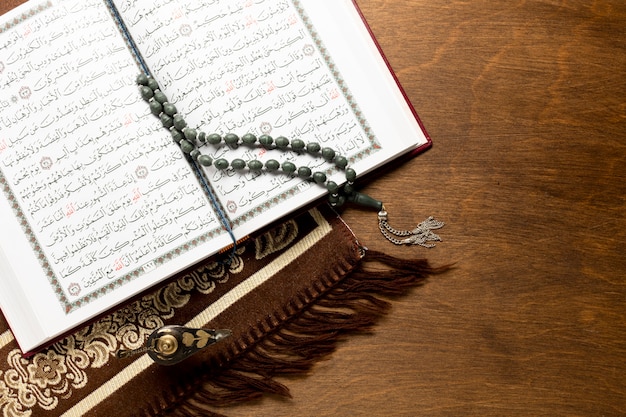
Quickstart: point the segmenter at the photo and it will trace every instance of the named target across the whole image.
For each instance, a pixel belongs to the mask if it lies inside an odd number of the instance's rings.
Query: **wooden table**
[[[395,302],[392,313],[379,324],[374,335],[350,338],[329,361],[321,363],[308,378],[289,381],[294,397],[293,401],[269,401],[227,410],[233,416],[609,416],[626,415],[626,3],[622,0],[570,1],[534,0],[357,0],[391,64],[435,143],[431,150],[370,184],[371,195],[382,196],[395,223],[409,226],[432,214],[448,223],[441,232],[444,241],[434,249],[392,248],[381,239],[369,213],[347,210],[344,216],[367,246],[405,256],[424,255],[437,264],[456,262],[456,269]]]
[[[384,199],[395,224],[408,227],[432,214],[448,223],[441,234],[445,241],[432,250],[392,247],[380,237],[372,214],[348,208],[344,216],[367,246],[405,257],[426,256],[436,264],[456,263],[456,268],[395,302],[391,314],[380,323],[374,334],[349,338],[330,359],[319,364],[308,377],[285,380],[292,389],[293,400],[266,399],[258,403],[227,408],[229,416],[540,416],[611,416],[626,415],[626,74],[626,3],[622,0],[571,1],[533,0],[357,0],[396,73],[434,141],[433,149],[369,184],[368,192]],[[4,0],[0,9],[2,13],[22,1]]]

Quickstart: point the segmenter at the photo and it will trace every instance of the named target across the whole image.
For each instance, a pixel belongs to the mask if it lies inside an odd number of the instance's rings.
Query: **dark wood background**
[[[409,227],[431,214],[448,223],[440,233],[445,240],[434,249],[392,247],[379,236],[374,214],[349,208],[343,215],[366,246],[405,257],[426,256],[435,264],[455,263],[457,268],[394,302],[391,314],[382,321],[373,334],[348,338],[330,359],[320,363],[308,377],[283,380],[292,388],[293,400],[267,398],[258,403],[227,408],[226,414],[238,416],[610,416],[626,415],[626,2],[621,0],[357,0],[391,64],[434,141],[434,148],[370,183],[366,191],[385,200],[394,224]],[[0,12],[5,12],[21,0],[3,0]]]

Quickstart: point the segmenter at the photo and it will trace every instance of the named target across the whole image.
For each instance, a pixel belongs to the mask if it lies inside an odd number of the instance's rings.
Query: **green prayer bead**
[[[291,162],[287,161],[281,165],[283,171],[290,174],[296,171],[296,165]]]
[[[291,144],[291,148],[295,151],[299,152],[305,149],[306,145],[304,141],[299,139],[294,139]]]
[[[273,142],[273,138],[271,136],[267,135],[261,135],[258,139],[260,144],[265,147],[269,147],[271,146]]]
[[[193,142],[195,141],[197,137],[197,133],[196,129],[190,128],[185,128],[183,131],[185,138],[191,142]]]
[[[323,184],[325,181],[326,183],[327,178],[326,174],[322,172],[315,172],[313,175],[313,180],[318,184]]]
[[[190,156],[191,156],[193,160],[198,161],[199,157],[201,156],[201,152],[197,149],[194,149],[191,153],[190,151]]]
[[[164,104],[163,102],[163,111],[167,114],[171,116],[174,116],[177,112],[175,105],[169,102],[165,102]]]
[[[154,78],[150,77],[148,77],[148,79],[147,86],[153,90],[155,91],[159,89],[159,86],[157,82]]]
[[[177,114],[173,116],[173,120],[174,126],[178,129],[182,131],[187,125],[184,119],[181,114]]]
[[[182,139],[180,142],[180,146],[182,151],[187,154],[190,154],[195,148],[195,147],[192,143],[185,139]]]
[[[215,159],[214,165],[217,169],[222,170],[228,169],[229,163],[226,159],[220,158],[216,160]]]
[[[151,100],[149,103],[149,105],[151,113],[157,116],[159,116],[159,115],[163,110],[161,103],[155,100]]]
[[[173,118],[170,116],[164,113],[161,113],[159,117],[163,126],[169,129],[170,128],[174,125]]]
[[[336,153],[333,149],[328,147],[324,147],[322,150],[322,156],[325,160],[330,161],[332,161],[335,157]]]
[[[275,171],[279,169],[280,168],[280,164],[277,160],[271,159],[267,161],[266,160],[265,167],[266,167],[268,171]]]
[[[197,140],[201,143],[205,143],[206,141],[206,136],[205,132],[201,132],[203,131],[199,132],[197,136]]]
[[[329,193],[331,194],[335,194],[338,192],[339,188],[337,184],[333,181],[328,181],[326,185],[326,187]]]
[[[289,145],[289,140],[285,137],[281,136],[277,138],[276,139],[275,141],[277,148],[282,149],[286,149]]]
[[[207,141],[209,144],[216,145],[220,143],[222,139],[221,135],[217,134],[218,133],[214,133],[209,135],[208,134]]]
[[[335,159],[335,164],[338,168],[343,169],[345,169],[348,164],[348,161],[346,157],[340,156],[336,156]]]
[[[230,133],[229,133],[224,136],[224,142],[228,145],[232,147],[236,146],[238,144],[239,138],[236,134]]]
[[[335,202],[335,206],[338,207],[339,207],[343,206],[346,202],[346,197],[342,195],[340,195],[337,197],[337,201]]]
[[[353,182],[356,180],[357,176],[357,174],[355,170],[351,168],[347,168],[345,172],[345,176],[348,182]]]
[[[163,104],[166,102],[168,102],[167,98],[164,93],[163,94],[160,90],[156,90],[155,92],[154,90],[154,96],[155,100],[162,104]]]
[[[262,170],[263,166],[263,163],[260,161],[256,160],[252,160],[248,162],[248,166],[250,170],[257,171]]]
[[[244,160],[242,159],[236,158],[238,159],[234,159],[231,163],[232,168],[236,170],[243,170],[246,166],[246,164]]]
[[[345,184],[343,190],[346,195],[350,195],[356,192],[355,187],[351,184]]]
[[[249,133],[242,136],[242,142],[247,145],[252,145],[256,143],[257,139],[257,137],[253,134]]]
[[[153,96],[154,98],[154,94],[153,90],[146,86],[141,86],[140,89],[140,93],[143,99],[146,101],[150,100]]]
[[[332,194],[328,196],[328,200],[333,206],[337,204],[339,197],[337,194]]]
[[[147,86],[148,84],[148,78],[147,74],[143,73],[141,73],[137,76],[136,80],[137,84]]]
[[[197,160],[200,165],[207,167],[212,165],[212,161],[213,162],[211,157],[207,155],[200,155]]]
[[[320,151],[321,150],[321,146],[317,143],[315,142],[311,142],[306,145],[306,148],[309,153],[316,153]]]
[[[173,139],[176,143],[180,143],[184,138],[184,137],[183,133],[176,129],[172,129],[171,132],[172,137]]]
[[[305,166],[298,168],[298,176],[301,178],[305,178],[305,179],[310,177],[312,173],[311,169],[308,167]]]

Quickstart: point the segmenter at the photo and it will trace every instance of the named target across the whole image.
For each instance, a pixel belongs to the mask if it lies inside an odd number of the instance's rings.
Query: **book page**
[[[138,67],[103,0],[60,0],[55,2],[30,2],[4,18],[0,35],[0,85],[3,93],[0,101],[0,250],[13,273],[0,277],[7,303],[38,305],[41,320],[57,323],[78,310],[88,309],[76,315],[83,318],[112,304],[105,296],[112,293],[114,301],[122,299],[209,254],[192,252],[202,243],[224,234],[205,194],[176,144],[150,113],[139,94],[135,83]],[[27,299],[12,298],[10,288],[19,284]],[[3,306],[3,312],[16,328],[20,326],[10,307]],[[230,241],[226,238],[217,241],[212,250],[217,251]]]
[[[393,94],[397,89],[351,2],[335,0],[241,0],[235,1],[203,0],[153,1],[114,0],[154,77],[189,125],[207,133],[225,133],[283,136],[332,148],[348,159],[359,174],[373,169],[391,158],[427,142],[408,107],[399,107],[396,101],[405,102]],[[231,169],[221,171],[211,167],[206,170],[210,181],[233,223],[249,232],[269,221],[279,213],[285,214],[325,193],[324,187],[290,176],[261,172],[237,172]],[[230,161],[238,157],[245,161],[274,159],[282,163],[286,161],[326,173],[339,184],[344,182],[343,174],[322,159],[299,153],[241,146],[237,150],[223,146],[204,145],[201,150],[215,159],[222,157]],[[338,46],[341,55],[365,54],[347,61],[342,68],[337,64],[338,56],[329,53]],[[369,125],[375,117],[388,136],[383,137]],[[359,96],[374,103],[369,114],[365,114]],[[394,134],[394,127],[403,135]]]

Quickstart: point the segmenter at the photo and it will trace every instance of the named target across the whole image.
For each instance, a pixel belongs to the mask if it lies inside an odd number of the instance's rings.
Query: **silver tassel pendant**
[[[397,245],[417,245],[429,248],[433,248],[435,244],[427,242],[441,241],[441,237],[432,231],[443,227],[445,223],[434,219],[432,216],[422,222],[414,230],[398,230],[389,225],[388,220],[388,215],[384,207],[378,214],[379,228],[384,237],[391,242]]]
[[[359,192],[352,192],[347,197],[348,201],[366,207],[378,210],[379,229],[385,238],[396,245],[419,245],[430,249],[436,245],[428,242],[441,241],[441,238],[432,231],[442,228],[445,223],[434,219],[432,216],[421,223],[413,230],[398,230],[389,225],[388,220],[388,215],[382,202]]]

